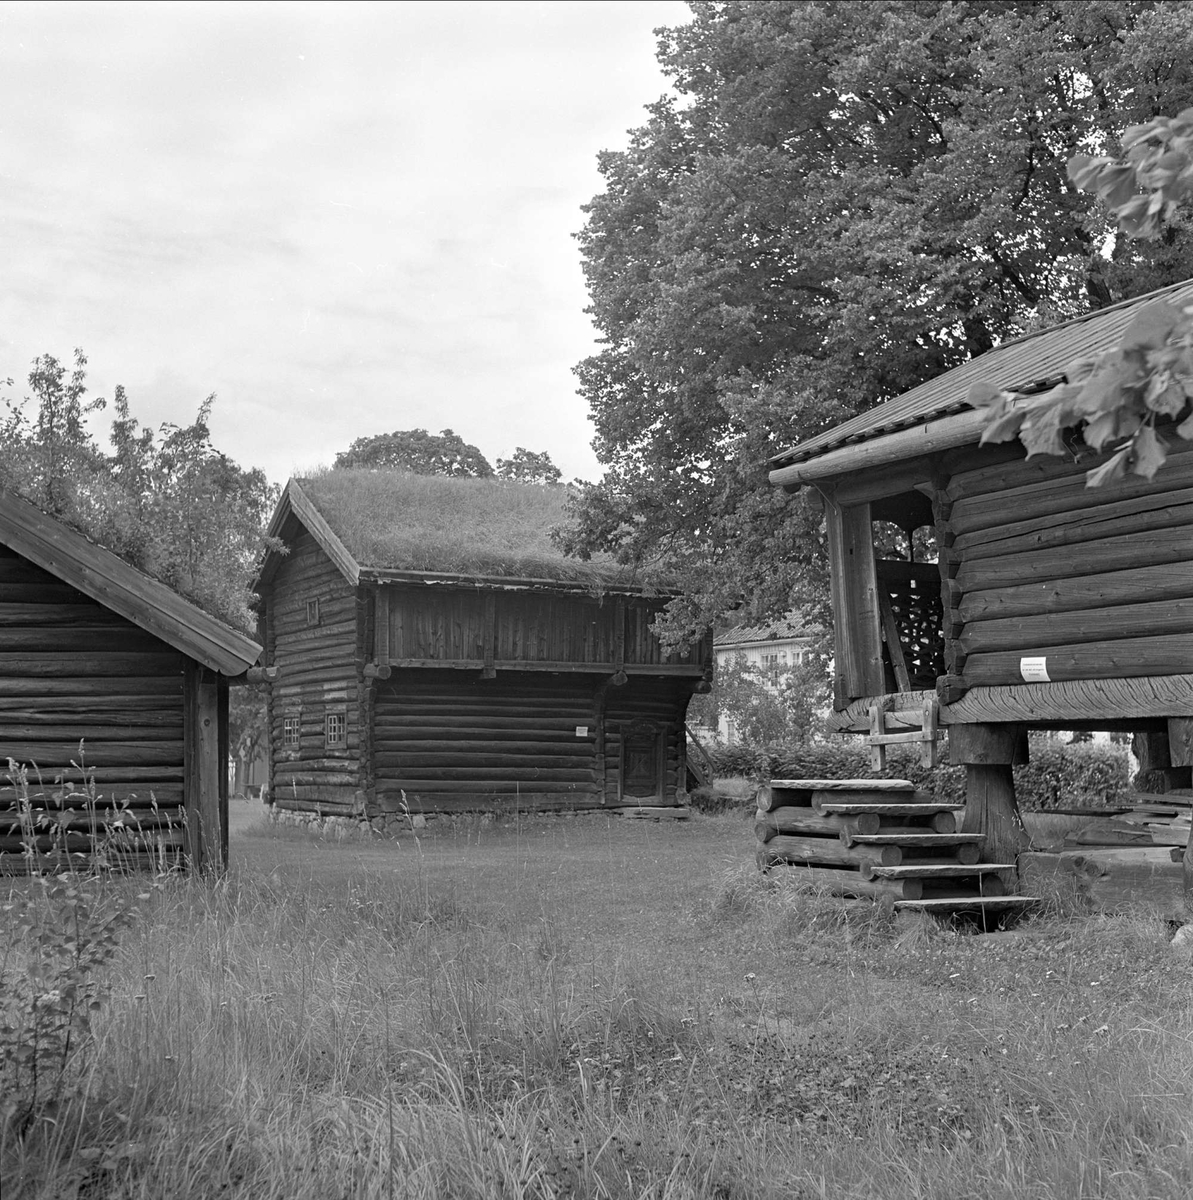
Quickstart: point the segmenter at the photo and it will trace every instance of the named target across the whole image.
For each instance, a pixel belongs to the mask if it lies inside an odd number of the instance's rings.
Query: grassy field
[[[1193,1196],[1193,970],[1168,949],[1169,927],[1146,913],[1108,919],[1053,913],[1009,933],[975,936],[917,918],[879,918],[868,904],[830,901],[754,871],[751,824],[739,815],[660,824],[596,817],[466,827],[400,843],[325,840],[269,827],[245,805],[234,820],[232,870],[224,881],[165,880],[142,902],[108,974],[112,986],[60,1100],[41,1108],[20,1137],[10,1120],[1,1149],[4,1199],[53,1198],[626,1197],[920,1198],[994,1200]],[[143,883],[107,883],[99,909]],[[4,953],[7,969],[21,966],[19,946]]]

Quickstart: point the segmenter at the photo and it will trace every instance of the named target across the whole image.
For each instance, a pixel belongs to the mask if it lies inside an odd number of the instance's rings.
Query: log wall
[[[141,864],[160,854],[174,862],[184,845],[184,655],[6,548],[0,547],[0,807],[0,869],[19,869],[22,844],[31,844],[39,854],[90,853],[99,838],[110,850]],[[9,762],[27,771],[27,804]],[[93,782],[95,805],[90,806],[83,772]]]
[[[634,678],[619,688],[583,675],[500,671],[494,680],[471,678],[453,670],[399,669],[376,689],[374,705],[375,803],[380,810],[414,812],[568,810],[638,802],[619,789],[623,733],[648,729],[661,745],[661,791],[647,800],[651,803],[675,803],[684,772],[682,729],[691,682]]]
[[[967,686],[1023,683],[1022,659],[1044,659],[1048,678],[1054,681],[1113,679],[1167,675],[1193,671],[1193,454],[1183,442],[1152,481],[1136,477],[1093,490],[1085,487],[1084,475],[1091,465],[1034,459],[954,473],[940,497],[939,509],[948,550],[942,554],[950,668]]]
[[[649,628],[662,603],[635,599],[620,600],[612,596],[594,597],[535,591],[384,585],[389,593],[389,656],[394,662],[483,661],[490,643],[486,622],[492,622],[492,659],[500,663],[564,663],[578,665],[611,664],[622,659],[626,665],[677,664],[701,665],[705,648],[697,645],[684,654],[667,656]]]
[[[362,734],[357,592],[304,530],[292,540],[290,554],[280,563],[265,599],[266,613],[265,645],[277,674],[270,689],[269,705],[271,777],[269,787],[274,803],[281,808],[344,814],[359,806],[362,783],[360,765]],[[344,744],[328,746],[328,715],[344,718]],[[298,722],[298,745],[287,742],[287,717]],[[308,604],[318,604],[317,624],[309,621]]]

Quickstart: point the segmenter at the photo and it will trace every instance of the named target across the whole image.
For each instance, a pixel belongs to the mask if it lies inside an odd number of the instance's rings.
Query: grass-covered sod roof
[[[566,556],[551,542],[551,530],[569,523],[565,507],[567,491],[564,487],[520,484],[491,479],[417,475],[391,470],[344,469],[321,471],[300,479],[298,484],[362,568],[543,580],[613,587],[637,584],[633,571],[605,556],[586,561]]]

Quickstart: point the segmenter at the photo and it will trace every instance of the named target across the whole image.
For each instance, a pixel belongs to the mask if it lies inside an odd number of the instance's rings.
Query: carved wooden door
[[[621,743],[621,797],[626,800],[662,800],[663,781],[662,738],[659,730],[653,725],[644,722],[631,725],[623,729]]]

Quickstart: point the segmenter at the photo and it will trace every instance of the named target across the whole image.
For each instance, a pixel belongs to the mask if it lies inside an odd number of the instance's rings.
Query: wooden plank
[[[966,626],[959,640],[967,655],[1016,649],[1030,651],[1056,645],[1113,640],[1124,635],[1146,631],[1147,635],[1193,633],[1193,597],[1081,610],[975,622]]]
[[[869,505],[842,507],[829,498],[825,508],[836,646],[835,669],[847,699],[881,694],[885,689],[881,650],[879,604]]]
[[[846,802],[823,802],[816,804],[814,800],[815,810],[825,815],[858,816],[865,814],[875,814],[882,817],[897,816],[905,816],[928,817],[934,814],[964,812],[964,805],[941,803],[916,803],[904,804],[898,803]]]
[[[1162,676],[1193,671],[1193,635],[1160,635],[1153,637],[1129,637],[1116,640],[1048,646],[1044,655],[1050,680],[1059,681]],[[1006,685],[1022,679],[1021,666],[1022,653],[1018,650],[975,654],[967,658],[963,676],[969,685]]]
[[[1043,550],[1022,552],[996,557],[964,561],[957,573],[956,580],[965,593],[1018,586],[1025,584],[1087,575],[1093,560],[1102,573],[1133,570],[1188,561],[1190,553],[1190,533],[1187,527],[1173,529],[1160,529],[1149,532],[1146,537],[1130,534],[1102,539],[1095,544],[1050,547]]]
[[[891,845],[903,848],[952,848],[968,845],[982,845],[983,836],[980,832],[967,832],[947,834],[924,831],[902,831],[895,833],[881,833],[873,835],[856,834],[852,836],[852,841],[861,845]]]
[[[133,742],[129,741],[91,741],[84,738],[82,742],[6,741],[0,750],[6,758],[12,758],[20,762],[37,762],[43,769],[68,767],[71,763],[79,763],[87,767],[104,767],[168,765],[181,765],[183,758],[183,740]]]

